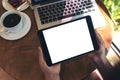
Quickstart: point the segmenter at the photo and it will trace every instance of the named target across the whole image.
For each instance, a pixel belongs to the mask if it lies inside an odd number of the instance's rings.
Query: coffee
[[[21,19],[20,15],[13,13],[8,15],[4,18],[3,23],[3,25],[8,28],[10,28],[16,26],[18,23],[19,25],[19,23]]]

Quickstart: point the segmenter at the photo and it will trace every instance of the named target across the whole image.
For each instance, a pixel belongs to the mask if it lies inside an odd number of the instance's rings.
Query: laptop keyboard
[[[69,17],[76,16],[77,15],[81,15],[95,10],[93,6],[93,2],[92,4],[91,0],[71,0],[73,1],[70,0],[66,1],[68,0],[64,1],[48,5],[41,7],[38,8],[39,16],[40,16],[41,24],[45,24],[51,22],[52,22],[63,19]]]

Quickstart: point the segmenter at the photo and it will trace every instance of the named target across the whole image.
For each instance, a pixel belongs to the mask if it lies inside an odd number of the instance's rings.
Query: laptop
[[[35,17],[37,24],[38,30],[39,30],[50,27],[56,25],[71,21],[85,16],[91,16],[93,22],[94,28],[99,28],[97,27],[105,26],[106,24],[105,20],[102,14],[99,9],[97,4],[95,0],[31,0],[31,3],[33,7]]]

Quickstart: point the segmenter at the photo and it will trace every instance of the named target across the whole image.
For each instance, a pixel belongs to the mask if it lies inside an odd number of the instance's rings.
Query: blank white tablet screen
[[[79,20],[72,22],[62,25],[48,29],[47,29],[43,31],[43,36],[44,34],[45,39],[48,49],[51,59],[52,63],[56,63],[70,58],[73,57],[77,56],[90,51],[94,50],[93,44],[92,42],[88,28],[88,26],[86,20],[87,19],[82,19],[80,20]]]

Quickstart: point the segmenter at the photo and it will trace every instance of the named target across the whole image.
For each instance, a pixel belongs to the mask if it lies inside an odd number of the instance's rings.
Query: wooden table
[[[22,12],[25,12],[31,18],[32,26],[30,31],[26,36],[19,40],[13,41],[9,41],[4,39],[0,37],[0,67],[2,68],[13,77],[17,80],[44,80],[44,76],[39,66],[38,59],[38,51],[37,49],[39,45],[39,41],[37,35],[37,26],[34,17],[33,11],[29,8]],[[87,56],[82,56],[81,58],[74,60],[72,60],[62,63],[61,72],[60,77],[61,75],[61,80],[80,80],[84,77],[89,73],[95,69],[94,65],[90,62],[89,58],[85,57]],[[101,35],[105,43],[106,48],[109,49],[112,38],[113,25],[110,19],[106,13],[106,10],[103,5],[99,2],[98,3],[98,4],[103,7],[99,7],[105,18],[107,23],[108,24],[104,26],[96,30],[98,30],[98,31]],[[5,11],[5,10],[2,6],[2,0],[0,0],[0,15],[2,15]]]

